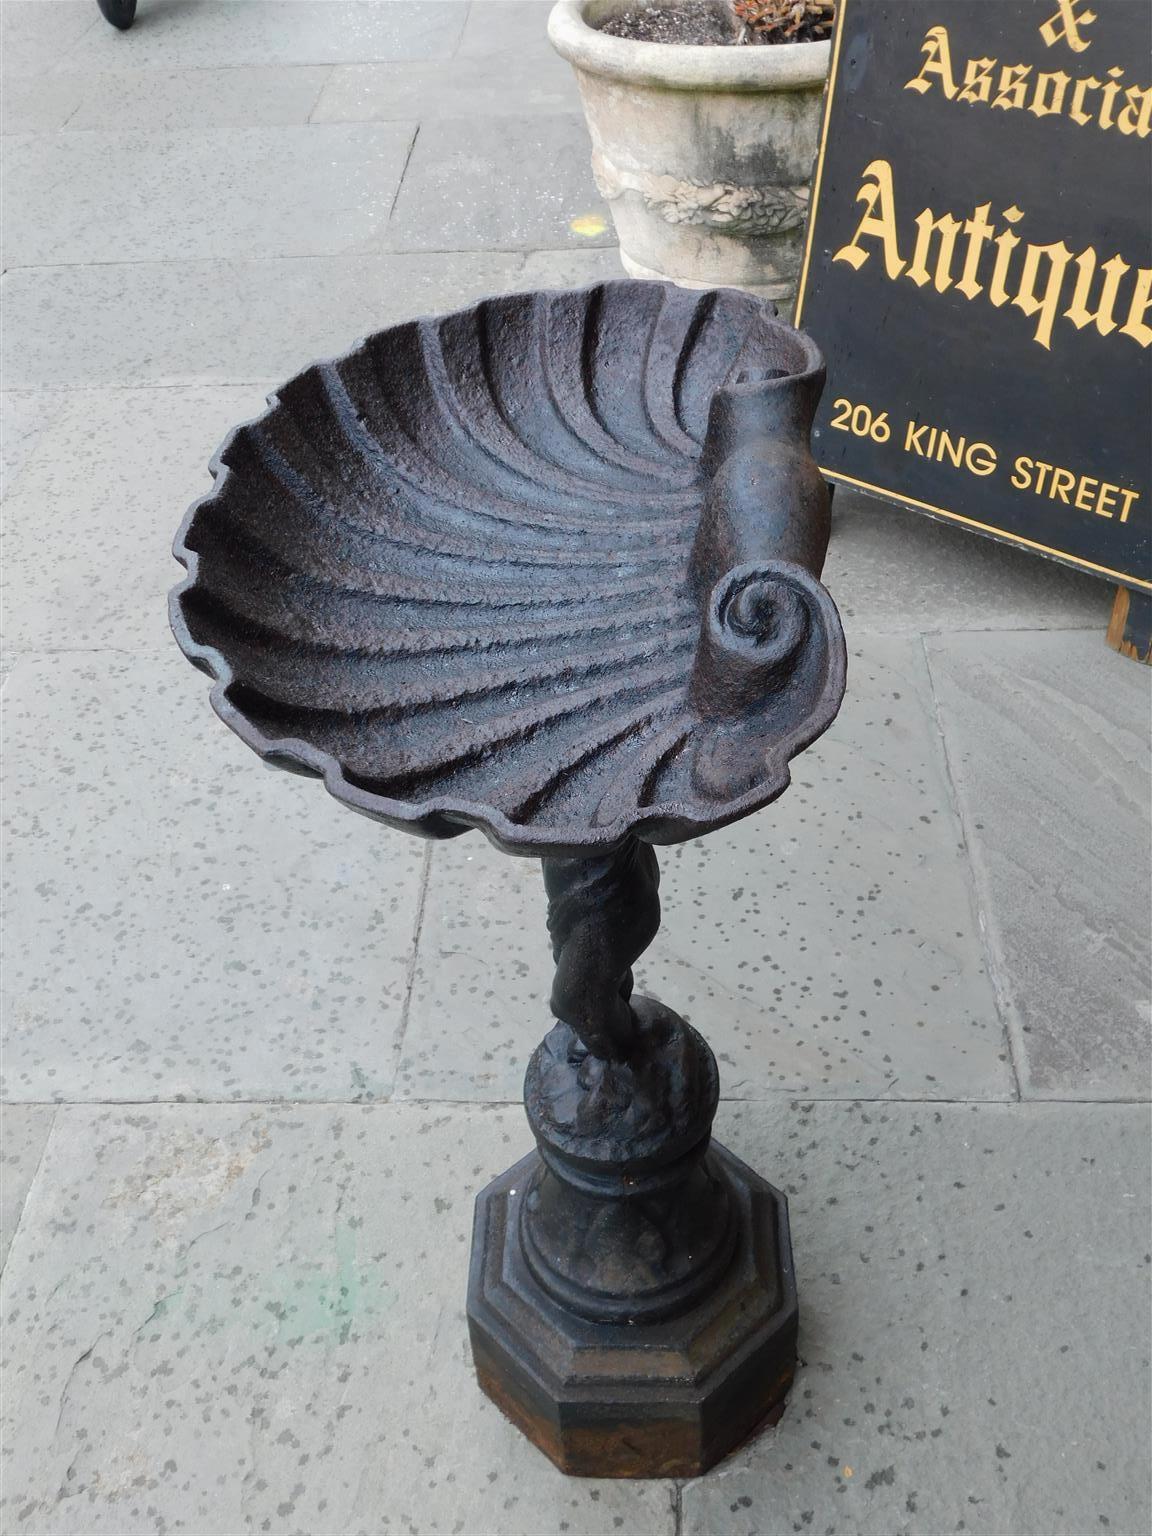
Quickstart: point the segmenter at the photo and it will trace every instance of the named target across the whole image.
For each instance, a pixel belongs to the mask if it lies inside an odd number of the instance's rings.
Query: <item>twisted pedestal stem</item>
[[[715,1061],[700,1034],[654,999],[633,996],[632,964],[653,939],[659,926],[658,867],[653,848],[633,838],[613,853],[593,860],[544,860],[544,879],[549,898],[548,925],[557,967],[551,1001],[557,1022],[532,1058],[527,1075],[526,1106],[541,1158],[521,1208],[521,1238],[527,1263],[541,1286],[565,1306],[587,1318],[632,1323],[669,1316],[691,1305],[714,1282],[731,1255],[734,1236],[726,1184],[704,1159],[719,1093]]]
[[[653,847],[632,837],[613,853],[590,859],[543,859],[542,866],[548,901],[548,927],[556,969],[551,996],[552,1014],[570,1027],[587,1051],[606,1060],[625,1060],[636,1037],[635,1020],[629,1005],[633,987],[632,964],[650,945],[660,927],[659,868]]]

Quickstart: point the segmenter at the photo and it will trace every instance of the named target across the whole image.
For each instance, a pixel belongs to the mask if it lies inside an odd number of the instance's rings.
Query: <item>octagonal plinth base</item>
[[[535,1151],[491,1183],[477,1198],[468,1299],[468,1316],[475,1367],[482,1390],[565,1473],[593,1476],[654,1477],[699,1475],[740,1445],[782,1404],[793,1376],[798,1315],[785,1197],[715,1142],[705,1155],[711,1172],[728,1186],[737,1225],[736,1252],[714,1290],[685,1312],[664,1321],[634,1325],[590,1321],[561,1306],[539,1285],[525,1262],[520,1241],[520,1204],[540,1161]]]

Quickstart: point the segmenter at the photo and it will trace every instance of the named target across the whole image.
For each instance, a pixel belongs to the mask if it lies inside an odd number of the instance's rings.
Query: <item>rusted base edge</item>
[[[478,1383],[482,1391],[534,1445],[567,1475],[604,1478],[683,1478],[699,1476],[781,1418],[794,1375],[791,1368],[780,1378],[765,1409],[738,1442],[711,1456],[703,1450],[695,1414],[688,1420],[665,1416],[647,1418],[605,1419],[593,1425],[567,1427],[562,1438],[557,1424],[533,1409],[520,1395],[508,1374],[489,1358],[480,1340],[473,1338],[473,1352]]]
[[[474,1348],[477,1377],[481,1389],[519,1429],[565,1473],[578,1476],[636,1478],[691,1476],[701,1471],[696,1426],[661,1419],[643,1423],[606,1420],[593,1426],[569,1426],[562,1438],[557,1425],[533,1410],[517,1394],[511,1381]]]
[[[739,1213],[737,1250],[726,1274],[712,1293],[683,1314],[660,1323],[626,1328],[594,1323],[565,1310],[541,1289],[523,1260],[516,1214],[536,1153],[498,1177],[478,1196],[467,1317],[480,1389],[559,1468],[569,1475],[630,1478],[695,1477],[709,1470],[779,1416],[794,1376],[798,1314],[784,1198],[723,1148],[715,1145],[711,1154],[726,1173]]]

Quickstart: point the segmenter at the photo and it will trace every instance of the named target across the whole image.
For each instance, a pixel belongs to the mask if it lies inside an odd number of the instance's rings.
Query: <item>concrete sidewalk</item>
[[[463,1309],[471,1194],[531,1143],[518,1099],[526,1057],[547,1026],[548,961],[538,869],[497,855],[478,835],[430,847],[348,816],[313,783],[268,774],[208,711],[206,685],[177,653],[165,623],[172,535],[222,435],[288,374],[387,322],[516,288],[581,282],[620,272],[570,72],[547,48],[541,3],[142,0],[135,29],[118,35],[87,0],[3,0],[6,915],[4,920],[4,1533],[311,1536],[773,1536],[1144,1535],[1149,1526],[1148,673],[1104,647],[1111,591],[1085,577],[866,499],[840,494],[826,580],[844,615],[852,659],[846,708],[769,813],[663,856],[665,925],[638,979],[705,1030],[721,1063],[721,1139],[790,1193],[802,1302],[801,1370],[782,1422],[708,1477],[686,1485],[565,1480],[481,1398],[471,1376]]]

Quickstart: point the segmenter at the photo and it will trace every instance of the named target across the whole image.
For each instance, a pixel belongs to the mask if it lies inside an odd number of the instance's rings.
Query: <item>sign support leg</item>
[[[1106,637],[1108,644],[1122,655],[1152,665],[1152,594],[1131,590],[1120,585],[1116,590],[1114,603]]]

